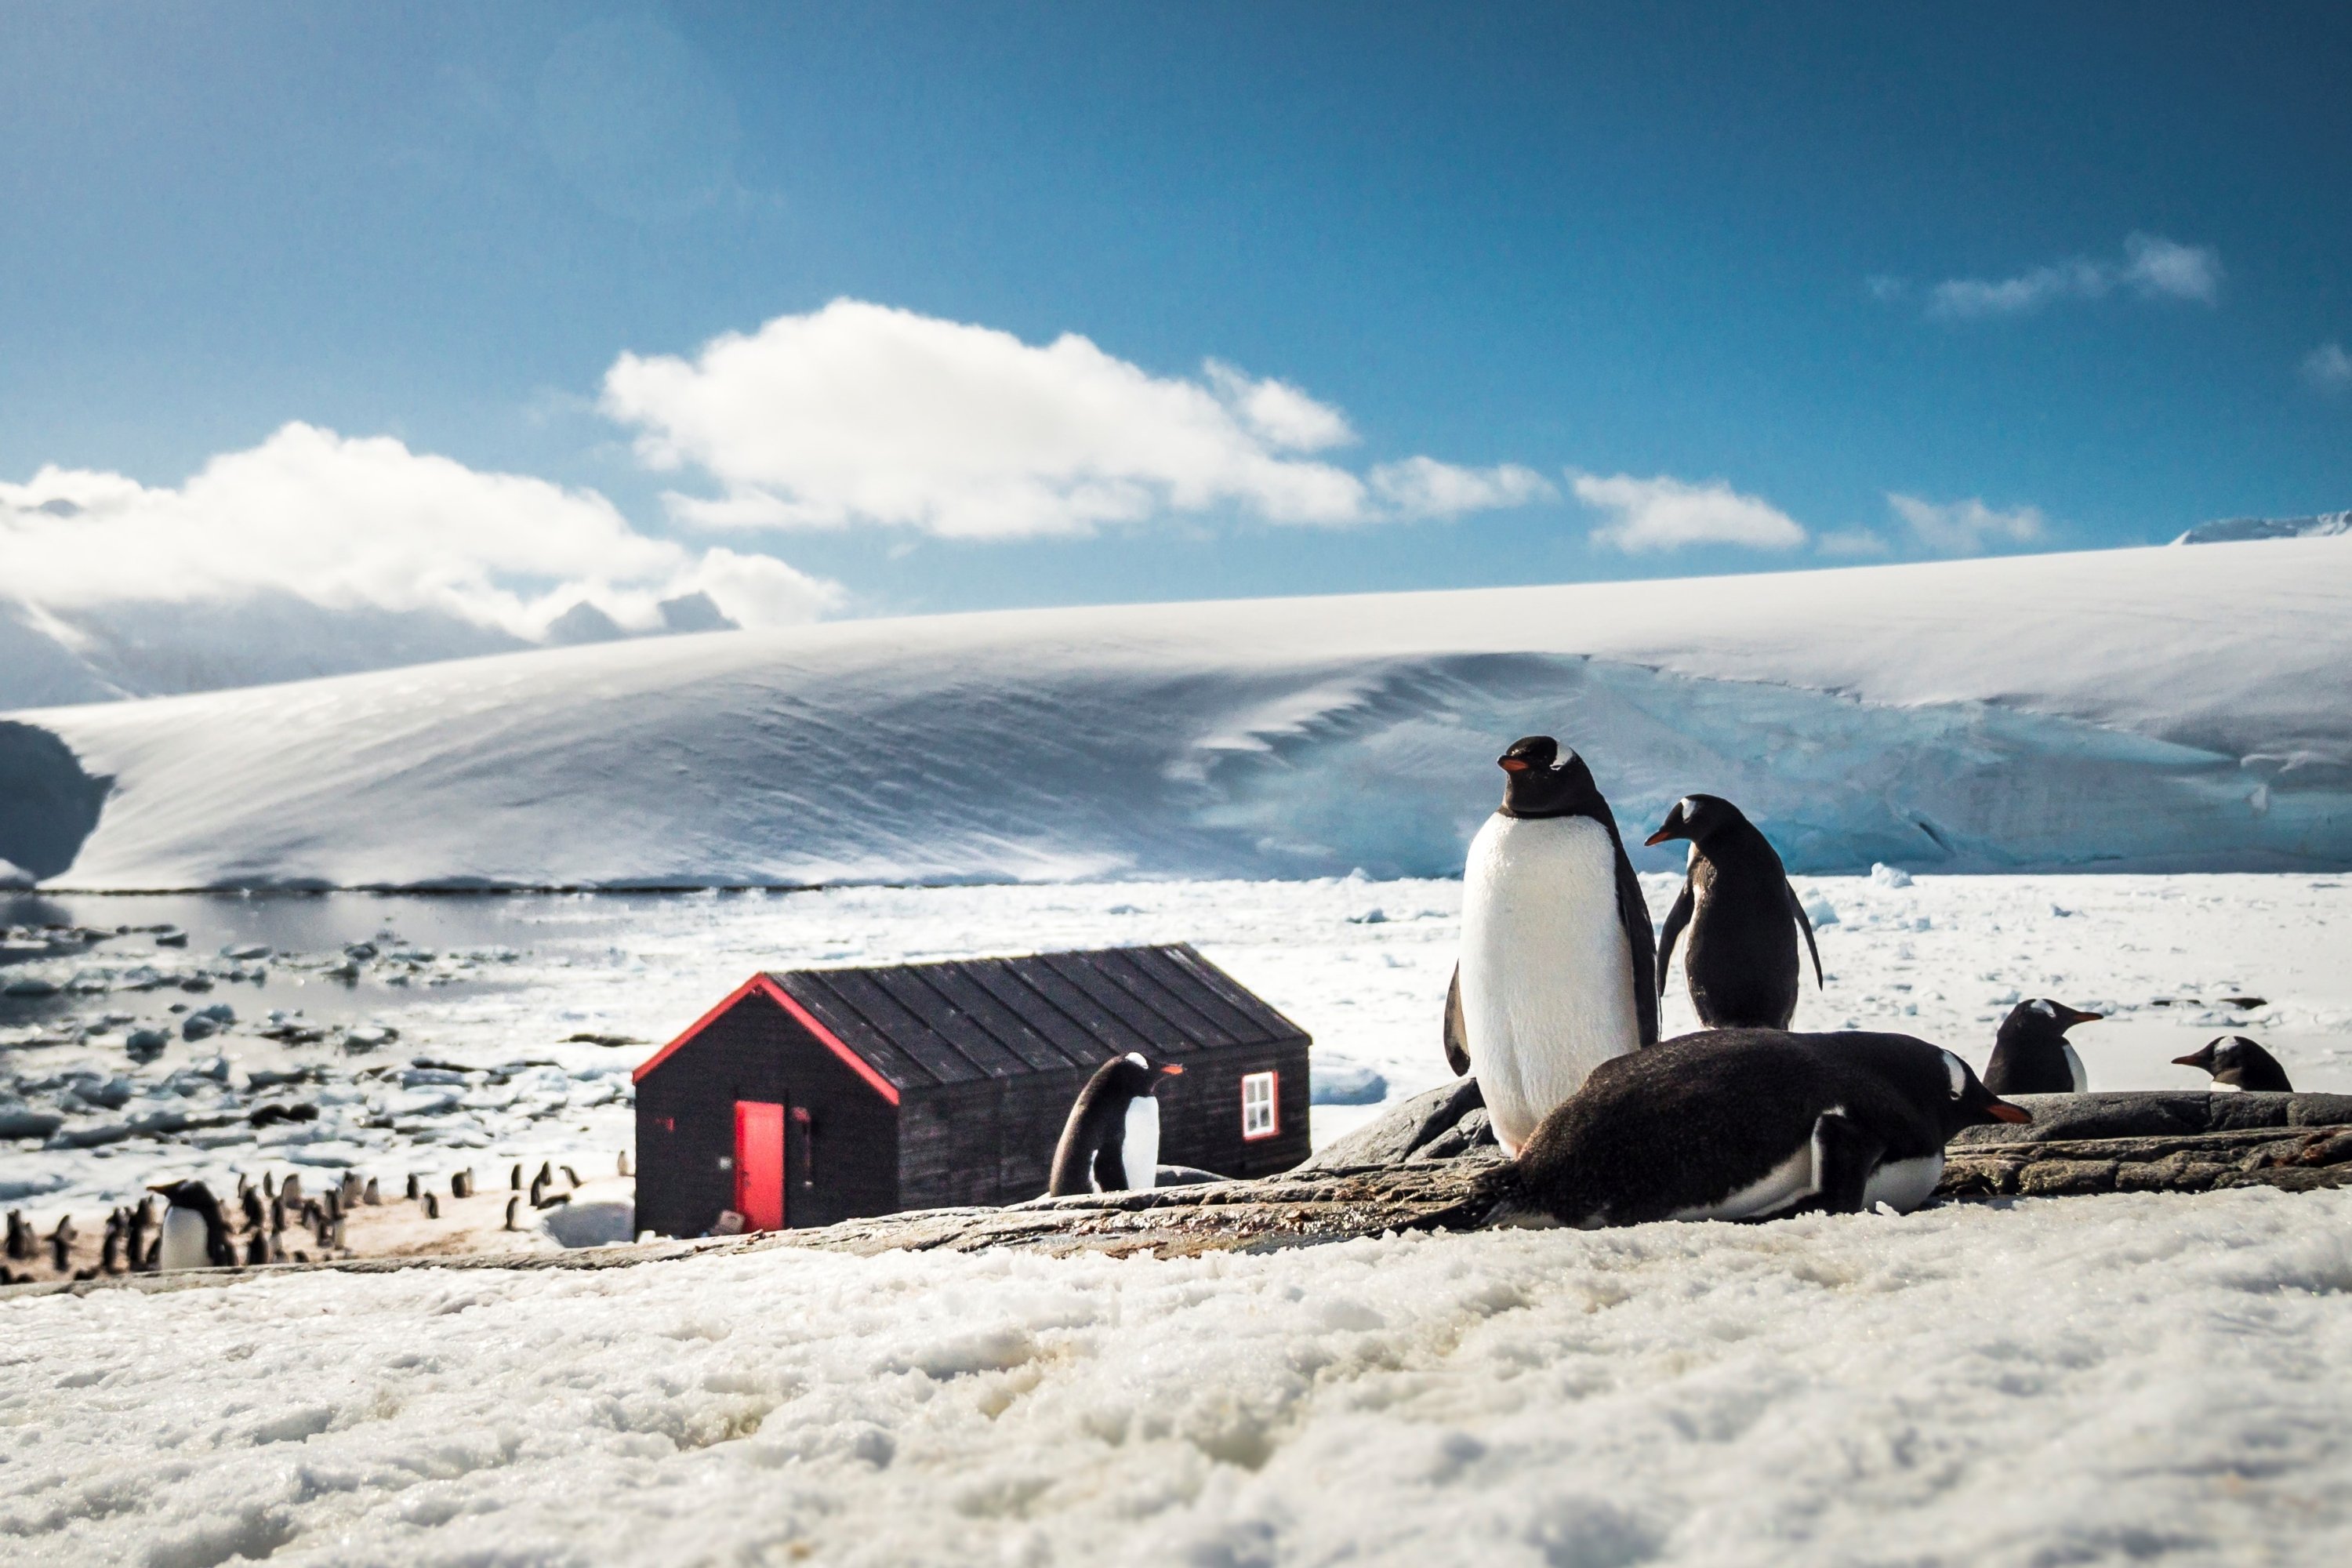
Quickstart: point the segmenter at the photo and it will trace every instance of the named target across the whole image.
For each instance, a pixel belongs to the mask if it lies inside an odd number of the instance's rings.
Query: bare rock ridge
[[[1253,1252],[1412,1230],[1469,1230],[1485,1222],[1501,1194],[1502,1158],[1492,1143],[1474,1080],[1464,1079],[1415,1096],[1288,1173],[1250,1181],[1209,1181],[1145,1191],[1043,1199],[1006,1207],[915,1211],[813,1229],[708,1241],[676,1241],[545,1254],[361,1259],[307,1267],[371,1274],[404,1268],[601,1268],[784,1246],[872,1255],[895,1250],[982,1251],[1011,1247],[1041,1253],[1182,1256],[1218,1251]],[[1959,1200],[2267,1186],[2294,1192],[2352,1184],[2352,1095],[2152,1092],[2021,1097],[2037,1114],[2033,1126],[1972,1129],[1950,1144],[1939,1197]],[[0,1297],[100,1289],[167,1290],[229,1282],[266,1269],[217,1269],[10,1287]]]
[[[2244,517],[2212,521],[2187,530],[2173,542],[2176,545],[2233,542],[2287,538],[2329,537],[2352,532],[2352,510],[2290,519]]]

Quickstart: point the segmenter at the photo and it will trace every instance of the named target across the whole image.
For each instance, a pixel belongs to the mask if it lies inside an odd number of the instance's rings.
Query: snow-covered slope
[[[1857,868],[1876,860],[1954,868],[2294,868],[2352,864],[2352,537],[2335,537],[1689,581],[972,615],[689,637],[491,658],[278,687],[19,715],[61,738],[111,790],[95,830],[67,866],[34,866],[9,847],[58,830],[0,802],[0,854],[71,887],[683,885],[1183,875],[1449,874],[1497,789],[1491,758],[1515,734],[1549,731],[1582,749],[1629,826],[1696,788],[1740,800],[1801,869]]]
[[[149,1295],[113,1289],[0,1302],[13,1377],[0,1384],[0,1531],[37,1563],[507,1564],[1492,1564],[1494,1568],[1860,1564],[2326,1563],[2352,1552],[2351,1193],[2242,1190],[2190,1197],[2132,1194],[1781,1221],[1386,1238],[1268,1254],[1156,1260],[926,1253],[860,1258],[784,1249],[599,1271],[313,1274]]]

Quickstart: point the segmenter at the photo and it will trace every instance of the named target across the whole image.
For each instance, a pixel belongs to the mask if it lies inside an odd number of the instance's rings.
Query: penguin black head
[[[207,1185],[200,1180],[184,1180],[163,1184],[151,1184],[148,1190],[163,1195],[171,1206],[191,1208],[217,1217],[219,1211],[216,1200]]]
[[[2292,1086],[2282,1065],[2261,1044],[2244,1036],[2218,1037],[2194,1054],[2173,1059],[2176,1064],[2204,1068],[2216,1083],[2255,1091],[2292,1092]]]
[[[1996,1123],[2025,1124],[2032,1121],[2031,1111],[1999,1098],[1986,1086],[1966,1061],[1947,1049],[1939,1052],[1946,1071],[1948,1094],[1945,1119],[1948,1137],[1963,1127]]]
[[[1507,776],[1501,813],[1507,816],[1530,818],[1583,816],[1606,818],[1607,808],[1587,765],[1572,749],[1563,751],[1552,737],[1529,735],[1516,742],[1496,761]]]
[[[2000,1027],[1999,1039],[2042,1040],[2062,1040],[2068,1029],[2076,1025],[2104,1018],[2102,1014],[2079,1010],[2047,998],[2035,998],[2016,1005]]]
[[[1675,839],[1686,839],[1701,845],[1726,829],[1748,826],[1748,819],[1733,803],[1712,795],[1694,794],[1684,797],[1674,805],[1658,829],[1643,841],[1651,847]]]
[[[1180,1064],[1165,1063],[1155,1066],[1139,1052],[1129,1052],[1115,1059],[1103,1069],[1107,1085],[1130,1098],[1152,1094],[1168,1077],[1180,1076],[1186,1070]]]

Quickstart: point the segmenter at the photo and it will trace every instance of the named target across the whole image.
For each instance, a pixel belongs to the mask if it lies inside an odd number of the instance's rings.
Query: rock
[[[2035,1121],[2026,1125],[2000,1124],[1965,1129],[1951,1141],[1953,1149],[2107,1138],[2175,1136],[2229,1131],[2352,1124],[2352,1095],[2222,1091],[2125,1091],[2073,1095],[2018,1095],[2011,1098],[2032,1112]]]
[[[1477,1148],[1494,1148],[1497,1146],[1488,1112],[1483,1107],[1468,1111],[1451,1128],[1444,1131],[1407,1157],[1412,1163],[1460,1157]]]
[[[1470,1111],[1483,1109],[1483,1097],[1475,1077],[1465,1077],[1412,1097],[1362,1127],[1331,1142],[1304,1163],[1299,1170],[1335,1170],[1402,1163],[1412,1154],[1454,1127]]]
[[[169,1044],[170,1036],[166,1031],[153,1027],[132,1028],[126,1036],[124,1042],[126,1052],[138,1061],[149,1061],[161,1055]]]
[[[0,1104],[0,1139],[50,1138],[64,1123],[65,1118],[60,1113],[31,1108],[19,1101]]]
[[[14,997],[47,997],[58,994],[62,988],[58,983],[45,976],[31,974],[22,974],[11,978],[0,986],[0,994]]]
[[[1197,1167],[1162,1164],[1156,1167],[1155,1184],[1161,1188],[1199,1184],[1227,1180],[1223,1176]]]

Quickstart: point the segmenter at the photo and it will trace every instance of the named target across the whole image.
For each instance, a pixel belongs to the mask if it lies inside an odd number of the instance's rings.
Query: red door
[[[743,1215],[748,1231],[779,1230],[784,1226],[784,1137],[785,1108],[782,1103],[739,1100],[735,1103],[735,1209]]]

